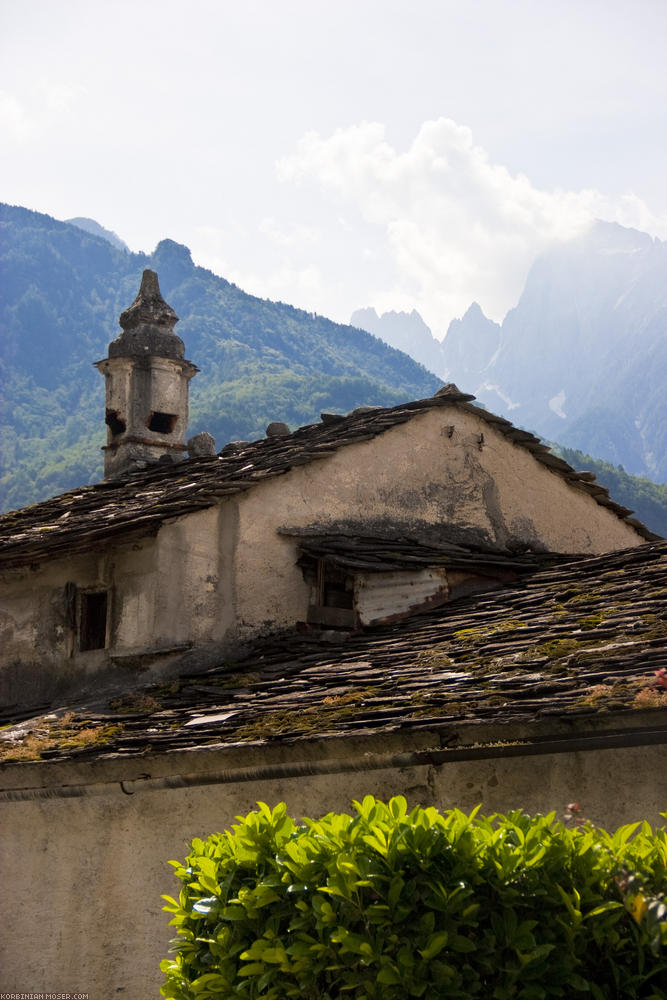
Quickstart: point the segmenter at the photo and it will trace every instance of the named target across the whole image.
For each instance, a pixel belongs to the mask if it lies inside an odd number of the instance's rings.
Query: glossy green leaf
[[[420,950],[420,954],[424,960],[430,960],[440,953],[447,943],[449,935],[445,930],[431,935],[424,950]]]

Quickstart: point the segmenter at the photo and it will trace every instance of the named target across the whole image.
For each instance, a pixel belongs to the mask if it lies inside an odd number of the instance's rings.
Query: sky
[[[0,0],[0,199],[60,218],[88,216],[119,235],[134,250],[150,253],[163,237],[188,245],[194,260],[250,292],[347,322],[355,308],[418,310],[437,336],[475,300],[497,321],[516,303],[533,259],[553,241],[574,237],[594,218],[605,218],[667,238],[667,2],[661,0],[208,0]]]

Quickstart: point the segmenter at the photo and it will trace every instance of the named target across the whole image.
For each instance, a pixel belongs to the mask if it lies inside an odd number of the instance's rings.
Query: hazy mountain
[[[322,410],[345,412],[363,403],[388,405],[433,394],[441,383],[421,366],[368,333],[286,305],[255,298],[208,270],[194,265],[188,247],[163,239],[151,256],[118,249],[106,237],[22,208],[0,205],[0,262],[3,290],[0,318],[3,340],[0,374],[2,389],[0,397],[2,499],[4,507],[16,507],[102,477],[101,446],[105,437],[103,380],[91,365],[106,355],[108,342],[119,333],[118,316],[135,298],[144,267],[157,270],[163,295],[181,318],[176,330],[186,343],[186,356],[202,370],[192,383],[190,435],[208,429],[221,448],[228,440],[260,437],[271,420],[285,420],[292,428],[318,419]]]
[[[129,248],[125,242],[118,237],[116,233],[103,227],[95,220],[83,217],[75,217],[65,221],[93,235],[99,236],[107,240],[113,246],[120,250],[129,252]]]
[[[497,355],[500,346],[501,326],[486,317],[478,304],[474,302],[461,319],[455,319],[450,323],[445,340],[441,345],[444,368],[443,374],[465,372],[466,377],[476,381]]]
[[[460,320],[452,323],[443,344],[446,367],[443,376],[470,391],[492,409],[550,439],[601,457],[638,475],[647,475],[661,483],[667,480],[667,244],[642,233],[613,224],[597,222],[584,236],[550,250],[535,261],[517,306],[508,313],[500,329],[474,307]]]
[[[415,309],[411,313],[390,311],[379,316],[373,307],[356,310],[351,316],[350,324],[375,335],[391,346],[408,354],[434,374],[442,377],[444,366],[442,345],[432,334],[430,329]]]

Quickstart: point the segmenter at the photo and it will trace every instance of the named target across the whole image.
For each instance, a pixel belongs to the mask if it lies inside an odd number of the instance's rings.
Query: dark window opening
[[[81,595],[79,641],[79,649],[83,651],[106,648],[107,606],[107,592],[99,592],[97,593],[85,593]]]
[[[149,430],[161,434],[172,434],[178,418],[177,415],[155,411],[151,413],[147,426]]]
[[[327,565],[324,571],[322,585],[322,605],[326,607],[352,609],[354,595],[352,578],[343,571]]]
[[[114,436],[124,433],[126,429],[126,423],[116,410],[106,410],[105,421]]]
[[[307,617],[308,623],[334,628],[352,628],[356,626],[357,614],[354,608],[354,579],[344,568],[333,565],[325,559],[318,559],[313,591]]]

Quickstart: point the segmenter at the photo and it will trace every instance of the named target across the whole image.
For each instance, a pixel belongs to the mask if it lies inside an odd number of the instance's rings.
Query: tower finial
[[[184,344],[173,329],[178,320],[177,314],[164,300],[160,291],[157,273],[147,269],[143,273],[140,289],[134,301],[120,316],[119,320],[122,330],[118,337],[109,344],[109,357],[128,356],[157,356],[184,360]]]
[[[162,327],[172,331],[179,318],[174,311],[164,300],[160,290],[157,273],[147,268],[143,273],[140,289],[134,301],[121,315],[119,321],[124,331],[133,330],[142,325],[148,325]]]

